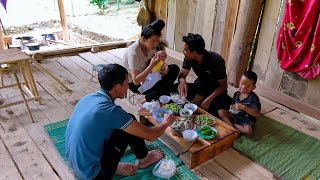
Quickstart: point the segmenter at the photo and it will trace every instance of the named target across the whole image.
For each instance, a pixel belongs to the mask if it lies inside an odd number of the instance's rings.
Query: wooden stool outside
[[[17,49],[9,49],[7,50],[0,50],[0,66],[1,64],[0,73],[0,78],[1,84],[0,89],[11,87],[18,86],[19,91],[21,96],[23,100],[21,101],[17,101],[1,105],[0,104],[0,109],[15,105],[22,103],[26,105],[28,112],[29,115],[33,123],[34,121],[30,109],[27,102],[29,101],[38,100],[39,104],[41,104],[40,97],[37,90],[30,66],[30,58],[28,55],[21,51]],[[5,71],[9,73],[14,80],[16,84],[4,85],[2,77],[2,72]],[[16,73],[16,70],[20,70],[23,80],[24,81],[20,82]],[[24,93],[24,91],[29,97],[27,98]]]
[[[34,121],[33,117],[32,115],[28,104],[24,93],[22,89],[21,84],[15,72],[14,67],[13,65],[2,64],[0,69],[1,83],[0,89],[3,88],[15,86],[18,86],[19,91],[21,96],[23,100],[23,102],[26,106],[28,111],[28,113],[33,123]],[[3,71],[7,71],[15,81],[15,84],[7,85],[5,86],[3,83],[2,73]],[[10,104],[6,104],[5,106],[4,104],[2,108],[10,106]]]

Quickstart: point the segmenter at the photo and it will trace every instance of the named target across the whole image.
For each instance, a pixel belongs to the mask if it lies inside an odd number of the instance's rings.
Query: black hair
[[[192,52],[196,51],[199,55],[203,54],[205,51],[205,42],[201,35],[197,34],[189,33],[187,35],[182,37],[182,41],[188,45],[189,46],[189,50]]]
[[[115,85],[120,84],[122,85],[126,78],[128,74],[128,73],[127,69],[122,66],[118,64],[109,64],[105,66],[98,72],[98,78],[101,88],[105,90],[111,90]]]
[[[161,36],[161,32],[163,28],[165,25],[164,21],[160,19],[158,19],[152,22],[152,23],[145,26],[144,27],[141,33],[141,37],[145,37],[143,38],[148,39],[154,35]]]
[[[247,78],[247,79],[252,80],[254,85],[256,84],[258,78],[256,73],[252,71],[247,71],[245,72],[241,75]]]

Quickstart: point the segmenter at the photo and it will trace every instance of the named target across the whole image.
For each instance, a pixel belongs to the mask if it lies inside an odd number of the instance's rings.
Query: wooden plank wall
[[[167,13],[168,15],[167,11],[168,7],[167,9],[167,3],[168,3],[167,1],[159,0],[155,0],[154,3],[154,12],[156,17],[160,19],[165,20],[167,19]],[[165,44],[166,36],[166,29],[165,27],[162,31],[162,40]]]
[[[281,7],[281,1],[277,1],[267,0],[265,6],[261,23],[261,27],[255,56],[252,64],[250,68],[258,74],[258,82],[259,88],[257,88],[258,93],[268,98],[275,98],[271,100],[277,101],[281,104],[283,104],[299,112],[301,112],[313,117],[320,119],[320,77],[309,81],[304,79],[293,73],[287,72],[281,69],[276,54],[276,41],[279,29],[282,23],[282,19],[285,5],[285,2]],[[279,20],[277,19],[279,14]]]
[[[166,31],[166,46],[179,52],[182,52],[183,48],[182,36],[190,32],[200,34],[204,38],[206,45],[206,50],[212,50],[219,53],[223,53],[223,57],[227,60],[228,55],[231,42],[234,32],[239,2],[239,0],[227,0],[229,1],[221,0],[212,0],[208,1],[204,0],[187,0],[183,3],[179,3],[178,1],[174,0],[168,0],[167,8]],[[224,28],[227,26],[233,28]]]

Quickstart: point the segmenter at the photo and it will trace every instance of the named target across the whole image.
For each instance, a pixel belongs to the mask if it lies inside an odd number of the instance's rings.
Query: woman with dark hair
[[[129,89],[135,93],[139,93],[138,89],[156,64],[162,60],[158,55],[156,55],[155,50],[160,40],[161,35],[161,31],[165,25],[164,21],[158,19],[150,24],[144,27],[141,33],[141,38],[130,46],[126,51],[124,55],[124,61],[123,65],[126,67],[129,72]],[[162,76],[162,80],[158,81],[152,88],[144,92],[146,98],[140,102],[156,100],[160,96],[165,94],[168,95],[173,91],[177,91],[172,86],[178,75],[179,71],[179,67],[174,64],[169,65],[164,65],[160,72]]]

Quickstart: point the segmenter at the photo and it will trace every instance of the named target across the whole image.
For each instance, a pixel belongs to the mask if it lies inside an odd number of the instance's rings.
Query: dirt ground
[[[75,32],[98,42],[105,42],[119,40],[126,40],[131,39],[141,32],[141,28],[137,24],[136,19],[139,8],[139,3],[135,2],[132,4],[120,4],[119,10],[116,3],[108,4],[104,14],[99,14],[97,8],[89,4],[89,0],[65,0],[64,2],[69,30]],[[3,13],[3,9],[0,9],[0,16],[5,29],[5,35],[17,36],[22,35],[28,35],[35,36],[46,33],[61,31],[61,28],[58,9],[56,0],[31,0],[27,1],[15,0],[9,0],[7,6],[7,13]]]

